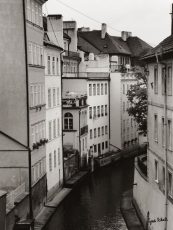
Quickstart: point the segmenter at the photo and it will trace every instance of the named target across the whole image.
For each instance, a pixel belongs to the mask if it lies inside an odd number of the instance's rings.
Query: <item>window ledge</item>
[[[30,68],[31,67],[43,69],[45,69],[45,66],[33,64],[28,64]]]
[[[47,105],[45,104],[41,104],[39,105],[30,107],[30,110],[32,110],[36,109],[36,112],[41,110],[43,106],[44,107]]]

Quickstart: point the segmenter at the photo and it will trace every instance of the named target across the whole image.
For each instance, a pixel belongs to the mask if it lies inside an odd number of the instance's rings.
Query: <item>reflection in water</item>
[[[52,218],[50,222],[45,229],[48,230],[121,230],[125,230],[127,229],[124,222],[119,208],[120,204],[120,199],[123,192],[124,191],[132,188],[133,180],[133,160],[128,159],[124,162],[119,163],[108,167],[105,167],[95,172],[84,182],[69,195],[65,200],[58,208],[56,212]]]

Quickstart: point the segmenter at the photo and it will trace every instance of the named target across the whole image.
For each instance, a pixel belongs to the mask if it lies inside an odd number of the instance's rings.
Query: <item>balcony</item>
[[[84,134],[88,133],[88,125],[87,125],[83,127],[82,127],[80,131],[80,135],[84,135]]]

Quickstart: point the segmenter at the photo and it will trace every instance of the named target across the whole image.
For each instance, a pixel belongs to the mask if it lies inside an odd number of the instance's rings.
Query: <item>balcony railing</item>
[[[80,133],[82,135],[86,134],[87,132],[88,134],[88,125],[87,125],[83,127],[82,126]]]
[[[20,196],[25,193],[25,183],[23,183],[14,190],[13,190],[7,194],[6,206],[8,210],[9,209],[14,206],[14,203],[16,199]]]

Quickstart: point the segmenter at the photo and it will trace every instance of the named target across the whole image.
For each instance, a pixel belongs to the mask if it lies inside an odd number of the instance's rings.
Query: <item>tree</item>
[[[127,110],[129,115],[134,117],[134,118],[138,125],[138,130],[145,135],[147,134],[147,80],[146,69],[141,67],[139,67],[135,69],[135,76],[137,80],[137,83],[133,85],[131,85],[129,90],[127,92],[127,97],[131,105]]]

